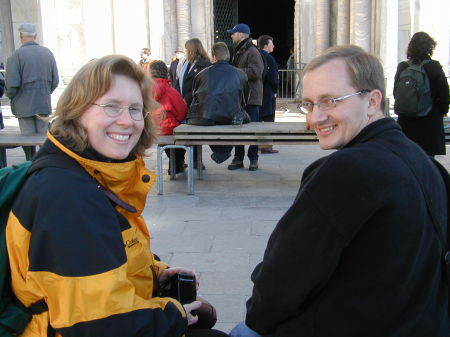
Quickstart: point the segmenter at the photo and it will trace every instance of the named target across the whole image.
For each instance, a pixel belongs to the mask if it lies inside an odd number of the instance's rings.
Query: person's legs
[[[175,173],[180,173],[184,171],[184,164],[185,150],[176,148],[177,149],[172,149],[174,150],[175,162]],[[166,156],[167,155],[170,159],[170,149],[165,149]],[[169,168],[168,172],[170,175],[170,160],[169,163]]]
[[[251,145],[248,149],[247,155],[250,161],[249,170],[252,171],[256,171],[258,168],[258,146],[256,145]],[[256,122],[260,121],[259,110],[260,110],[260,106],[256,105],[247,105],[246,108],[247,113],[249,114],[252,122]]]
[[[33,135],[37,133],[36,125],[35,116],[31,116],[33,117],[24,117],[18,118],[19,126],[20,130],[23,135]],[[27,161],[31,159],[34,155],[36,153],[36,149],[35,146],[23,146],[24,154],[25,152],[25,157]]]
[[[251,329],[244,323],[246,322],[239,322],[230,332],[230,336],[233,337],[264,337]]]
[[[211,157],[215,162],[219,164],[225,161],[231,156],[231,152],[233,148],[233,146],[223,145],[210,145],[210,147],[212,151]]]
[[[278,150],[274,150],[272,145],[264,145],[266,146],[261,146],[261,153],[276,153],[280,152]],[[266,115],[262,117],[263,122],[274,122],[275,118],[275,114],[271,114],[273,115]]]

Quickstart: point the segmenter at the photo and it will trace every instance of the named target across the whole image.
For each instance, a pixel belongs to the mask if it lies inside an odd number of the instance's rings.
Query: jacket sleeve
[[[16,96],[21,85],[21,78],[19,66],[19,62],[17,52],[8,58],[6,66],[5,84],[6,88],[6,96],[11,99],[12,99]]]
[[[186,329],[185,313],[181,304],[170,298],[152,297],[153,282],[152,269],[159,275],[167,265],[154,261],[145,235],[131,226],[127,219],[115,210],[107,198],[99,191],[86,185],[96,186],[87,179],[62,169],[45,168],[31,177],[16,200],[7,224],[7,245],[12,268],[13,289],[19,299],[27,306],[43,297],[48,305],[48,312],[32,318],[45,323],[49,318],[51,326],[62,336],[92,337],[97,336],[145,336],[149,337],[170,336],[182,336]],[[29,324],[29,330],[44,324]]]
[[[449,104],[449,88],[446,76],[439,62],[434,60],[424,65],[424,70],[426,71],[430,81],[431,91],[433,98],[434,104],[442,115],[448,114]]]
[[[267,76],[267,78],[268,82],[272,89],[274,93],[277,93],[279,84],[279,80],[278,67],[277,63],[274,57],[270,55],[267,59],[268,59],[269,69]]]
[[[57,87],[59,83],[59,75],[57,66],[56,61],[53,55],[54,54],[50,54],[52,55],[52,81],[51,92],[53,92]]]
[[[173,114],[175,119],[180,122],[184,120],[186,116],[188,109],[186,103],[178,92],[174,89],[170,91],[172,105],[171,109],[172,113]],[[195,78],[194,80],[194,86],[195,84]]]
[[[243,68],[239,68],[242,70],[246,73],[247,76],[249,81],[254,81],[261,80],[262,78],[262,74],[264,69],[264,65],[261,54],[260,53],[257,49],[256,47],[250,47],[248,51],[247,67]]]

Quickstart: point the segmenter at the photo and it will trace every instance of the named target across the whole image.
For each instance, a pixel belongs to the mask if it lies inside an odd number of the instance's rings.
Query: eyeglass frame
[[[315,104],[321,111],[325,111],[330,110],[336,107],[337,103],[341,102],[351,97],[363,94],[368,93],[372,90],[367,89],[363,89],[355,93],[350,94],[334,98],[324,98],[320,100],[326,100],[333,104],[333,106],[331,107],[327,107],[325,108],[320,101],[316,103],[310,102],[303,102],[299,103],[297,107],[300,113],[304,115],[307,115],[313,111]],[[303,104],[307,104],[311,107],[311,111],[303,111],[307,109],[303,106]]]
[[[135,119],[131,113],[130,112],[130,107],[132,106],[126,106],[116,105],[113,103],[102,104],[96,103],[92,103],[92,105],[95,105],[101,107],[106,115],[113,118],[119,117],[123,112],[126,108],[127,109],[131,119],[135,121],[141,121],[145,119],[149,114],[149,112],[145,112],[145,115],[142,108],[140,109],[141,113],[140,114],[142,117],[142,119]],[[109,108],[108,107],[112,108],[113,107],[118,107],[119,109],[118,114],[116,115],[111,115],[107,113],[105,108]]]

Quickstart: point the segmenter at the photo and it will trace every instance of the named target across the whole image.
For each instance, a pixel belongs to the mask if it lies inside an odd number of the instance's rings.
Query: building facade
[[[5,62],[8,56],[20,45],[17,29],[22,22],[35,22],[38,32],[38,42],[50,48],[55,55],[63,81],[69,79],[77,69],[92,58],[114,53],[125,54],[138,61],[140,50],[144,47],[150,48],[152,58],[169,62],[175,50],[183,47],[186,40],[193,37],[199,38],[208,51],[215,40],[227,40],[226,28],[236,23],[251,20],[250,16],[240,17],[238,9],[243,0],[45,0],[1,0],[0,5],[0,62]],[[289,26],[296,63],[298,67],[331,45],[349,43],[358,45],[380,57],[384,65],[389,84],[399,61],[405,59],[406,48],[412,34],[423,29],[439,42],[434,57],[440,61],[448,75],[450,55],[450,26],[448,22],[450,2],[445,0],[284,0],[290,2],[294,12]],[[270,15],[266,21],[270,36],[270,27],[280,23],[270,21]],[[273,2],[273,7],[276,11],[277,2]],[[258,5],[258,1],[253,1],[254,7]],[[255,8],[254,15],[259,11]]]

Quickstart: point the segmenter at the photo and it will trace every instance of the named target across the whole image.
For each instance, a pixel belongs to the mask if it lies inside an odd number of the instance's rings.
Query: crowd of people
[[[11,288],[18,299],[26,308],[43,301],[46,309],[34,316],[20,336],[185,336],[189,337],[228,336],[223,332],[199,325],[203,301],[194,299],[186,303],[160,290],[175,275],[188,274],[198,289],[197,276],[192,269],[165,264],[151,249],[150,236],[142,214],[155,175],[144,166],[143,156],[158,134],[171,134],[180,123],[199,125],[232,124],[274,121],[278,76],[276,61],[270,54],[274,47],[272,36],[262,35],[254,46],[248,25],[241,23],[228,30],[235,46],[232,59],[227,44],[219,41],[212,46],[210,57],[197,37],[186,41],[184,53],[178,49],[169,70],[164,60],[151,60],[149,50],[143,50],[140,63],[119,54],[91,60],[78,71],[63,92],[51,117],[50,95],[59,82],[56,63],[50,51],[35,42],[35,26],[25,22],[19,29],[22,46],[7,60],[5,90],[23,133],[46,133],[47,139],[38,152],[26,149],[27,159],[40,166],[29,176],[12,205],[6,228],[6,242],[11,270]],[[386,91],[383,68],[378,58],[356,46],[334,46],[310,61],[304,70],[301,110],[318,137],[320,148],[336,150],[305,168],[297,196],[272,232],[262,260],[252,272],[253,291],[247,302],[246,319],[229,332],[232,337],[279,336],[375,337],[426,336],[450,336],[448,244],[448,208],[450,175],[432,156],[445,153],[442,118],[448,111],[448,84],[439,62],[430,60],[436,43],[427,33],[419,32],[412,37],[407,54],[408,61],[399,64],[395,80],[399,88],[403,71],[414,65],[428,77],[431,106],[424,117],[399,115],[398,121],[384,116]],[[232,156],[233,146],[211,146],[213,162],[222,163]],[[244,168],[244,146],[236,146],[229,170]],[[258,147],[250,146],[247,153],[250,171],[258,170]],[[175,151],[176,173],[184,171],[184,151]],[[262,148],[263,153],[277,153],[273,148]]]

